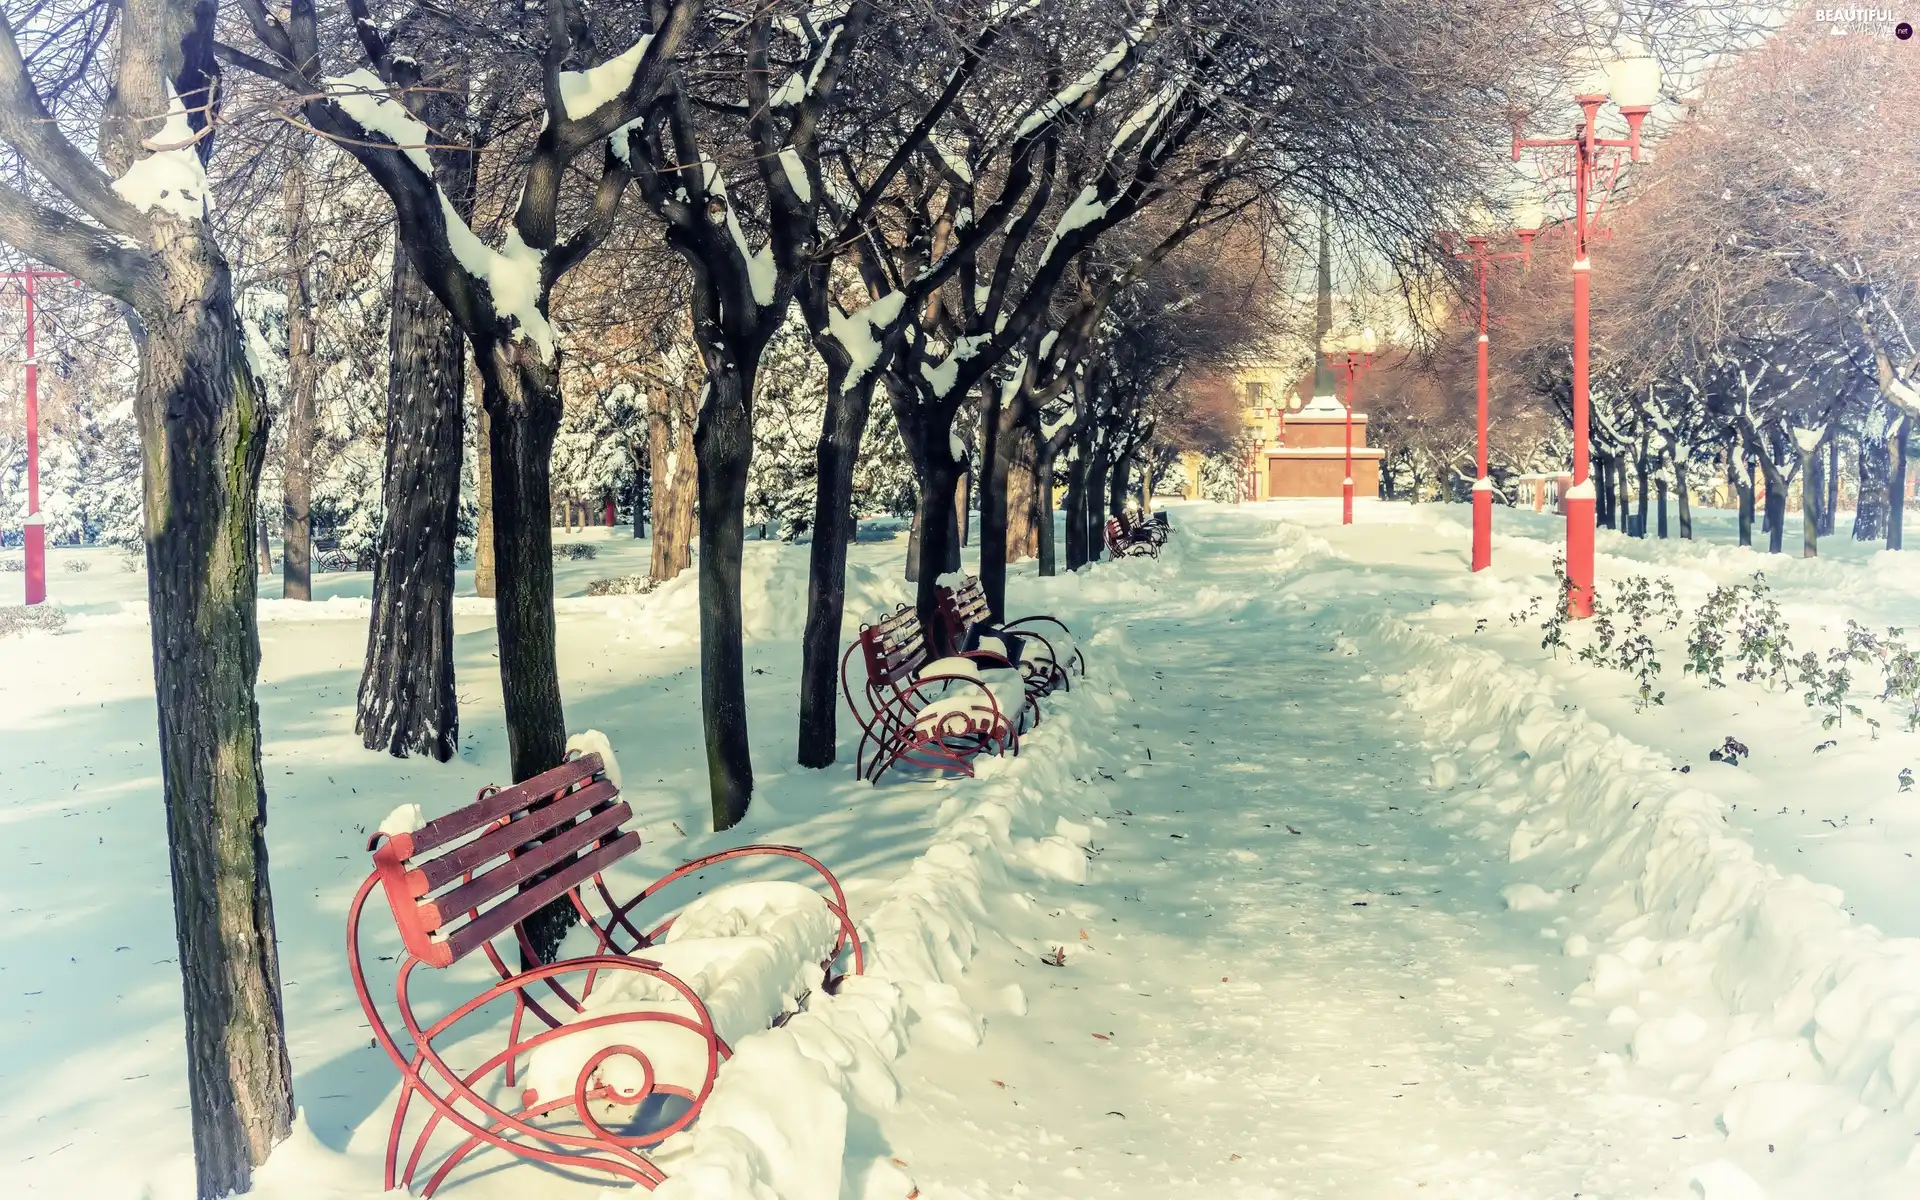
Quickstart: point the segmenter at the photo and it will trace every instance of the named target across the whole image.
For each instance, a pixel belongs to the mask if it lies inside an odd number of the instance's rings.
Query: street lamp
[[[1570,614],[1577,619],[1591,617],[1593,605],[1595,518],[1595,492],[1589,473],[1589,303],[1590,283],[1588,202],[1601,152],[1610,150],[1615,171],[1623,149],[1634,162],[1640,158],[1642,124],[1659,96],[1660,75],[1656,62],[1637,48],[1632,53],[1608,60],[1594,59],[1575,86],[1575,100],[1582,110],[1582,122],[1570,138],[1523,138],[1517,116],[1512,145],[1513,161],[1520,161],[1522,149],[1551,149],[1572,151],[1574,192],[1571,229],[1573,244],[1573,484],[1562,499],[1567,519],[1567,566]],[[1610,97],[1626,121],[1629,135],[1624,139],[1598,137],[1597,116]]]
[[[1375,332],[1370,326],[1342,339],[1327,338],[1321,347],[1330,368],[1343,374],[1345,381],[1345,462],[1342,492],[1343,502],[1343,524],[1353,524],[1354,489],[1353,470],[1353,389],[1355,377],[1370,365],[1377,343]]]
[[[1467,249],[1451,251],[1456,259],[1474,262],[1479,301],[1477,351],[1477,470],[1472,492],[1472,537],[1471,570],[1477,572],[1491,565],[1492,484],[1489,473],[1489,358],[1487,272],[1491,263],[1516,259],[1530,264],[1532,243],[1539,230],[1543,215],[1537,201],[1523,203],[1516,211],[1516,233],[1523,248],[1518,252],[1488,253],[1486,235],[1466,237]],[[1451,237],[1443,234],[1443,241],[1451,250]]]

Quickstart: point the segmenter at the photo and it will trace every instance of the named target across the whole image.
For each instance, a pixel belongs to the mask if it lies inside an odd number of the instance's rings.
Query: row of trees
[[[1914,341],[1920,271],[1907,233],[1920,217],[1911,185],[1920,165],[1906,141],[1886,134],[1914,114],[1920,68],[1895,39],[1864,31],[1838,37],[1803,12],[1762,45],[1718,63],[1686,99],[1648,162],[1623,175],[1595,245],[1591,440],[1601,523],[1666,531],[1670,496],[1679,537],[1692,536],[1690,502],[1698,492],[1725,490],[1737,503],[1739,544],[1752,544],[1757,522],[1771,552],[1782,552],[1789,493],[1800,494],[1804,555],[1817,554],[1819,537],[1834,532],[1843,472],[1857,501],[1852,537],[1901,547],[1911,427],[1920,413],[1920,348]],[[1498,272],[1493,288],[1494,475],[1566,468],[1571,413],[1570,304],[1562,229],[1551,227],[1536,240],[1532,267]],[[1422,494],[1460,499],[1473,472],[1473,334],[1464,320],[1447,327],[1432,354],[1389,375],[1397,395],[1376,426]]]
[[[1387,262],[1405,261],[1491,190],[1502,112],[1549,82],[1570,43],[1595,36],[1583,12],[1538,3],[1489,12],[1467,1],[963,0],[936,8],[878,0],[711,8],[695,0],[627,4],[264,4],[257,0],[7,0],[0,28],[0,136],[19,166],[0,187],[0,240],[112,301],[131,332],[133,396],[200,1193],[240,1190],[292,1119],[264,834],[267,810],[253,689],[259,654],[254,605],[262,471],[278,436],[290,594],[302,582],[329,388],[360,389],[357,412],[381,426],[373,608],[358,719],[369,746],[446,758],[455,744],[450,625],[471,372],[476,578],[493,595],[512,777],[522,780],[561,760],[566,732],[555,655],[551,527],[555,467],[611,483],[645,459],[656,523],[698,529],[703,721],[715,828],[739,822],[754,791],[744,698],[740,569],[751,505],[812,530],[796,756],[808,767],[832,763],[837,745],[834,682],[856,487],[912,495],[920,606],[958,556],[958,483],[977,462],[982,575],[996,611],[1004,605],[1005,563],[1031,547],[1046,571],[1096,556],[1099,518],[1136,476],[1165,469],[1182,420],[1205,423],[1206,404],[1161,404],[1197,350],[1228,336],[1231,314],[1198,302],[1215,259],[1267,241],[1299,213],[1333,212]],[[810,513],[754,499],[754,456],[812,482]],[[1052,547],[1051,486],[1066,481],[1065,550]],[[355,349],[332,348],[332,322],[359,322]],[[275,279],[281,298],[267,304],[245,280]]]

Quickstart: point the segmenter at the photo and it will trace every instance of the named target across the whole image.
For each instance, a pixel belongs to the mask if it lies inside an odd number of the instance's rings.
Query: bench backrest
[[[1123,546],[1127,539],[1127,528],[1123,520],[1118,517],[1109,517],[1106,523],[1106,540],[1110,548],[1117,548]]]
[[[977,625],[988,625],[991,621],[991,613],[981,580],[976,576],[968,576],[958,588],[938,588],[939,608],[951,644],[958,648],[966,645],[969,632]]]
[[[483,791],[477,802],[433,820],[413,832],[375,836],[370,846],[377,872],[408,952],[430,966],[444,967],[462,958],[640,847],[639,834],[621,828],[632,812],[605,775],[599,754],[587,754],[509,788]]]
[[[889,685],[912,680],[920,669],[931,657],[917,611],[911,605],[904,605],[875,624],[862,626],[860,637],[867,666],[870,686]]]

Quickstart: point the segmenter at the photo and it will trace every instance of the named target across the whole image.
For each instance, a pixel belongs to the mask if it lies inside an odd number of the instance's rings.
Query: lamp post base
[[[1343,481],[1342,497],[1343,511],[1343,524],[1353,524],[1354,500],[1354,487],[1353,480],[1349,477]]]
[[[1491,564],[1492,493],[1490,487],[1476,486],[1472,494],[1472,547],[1471,570],[1477,572],[1488,568]]]
[[[1569,582],[1569,608],[1572,619],[1589,619],[1593,614],[1596,502],[1589,487],[1586,496],[1566,496],[1562,501],[1567,521],[1567,557],[1566,570]]]
[[[46,575],[44,526],[36,520],[26,524],[23,530],[25,583],[25,604],[30,606],[44,603],[46,596]]]

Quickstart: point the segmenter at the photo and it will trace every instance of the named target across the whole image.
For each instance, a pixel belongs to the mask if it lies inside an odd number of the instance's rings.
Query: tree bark
[[[1040,490],[1037,473],[1037,431],[1023,422],[1011,432],[1012,449],[1008,460],[1006,558],[1009,564],[1039,556]]]
[[[1109,516],[1120,517],[1126,513],[1132,469],[1133,451],[1127,450],[1114,460],[1109,470],[1107,507]]]
[[[1066,489],[1064,497],[1067,570],[1074,571],[1090,562],[1098,553],[1097,543],[1090,544],[1088,536],[1089,478],[1087,453],[1085,446],[1075,446],[1068,464]]]
[[[183,979],[189,1095],[199,1196],[248,1191],[254,1167],[290,1132],[293,1109],[265,836],[266,806],[255,686],[259,663],[254,552],[258,487],[267,438],[265,406],[257,395],[234,311],[229,271],[201,225],[155,216],[160,303],[141,313],[135,332],[142,351],[135,407],[141,436],[151,631],[160,752],[180,967]]]
[[[1801,453],[1801,463],[1803,535],[1803,558],[1818,558],[1818,540],[1824,516],[1821,506],[1823,498],[1826,494],[1824,446],[1817,446],[1811,451]]]
[[[475,425],[475,453],[476,529],[474,555],[474,585],[476,597],[494,598],[496,589],[493,506],[491,423],[482,398],[483,387],[471,387]]]
[[[1664,476],[1655,479],[1657,503],[1657,535],[1660,540],[1668,539],[1668,484]]]
[[[1649,514],[1649,474],[1647,458],[1644,448],[1634,458],[1634,466],[1637,479],[1636,514],[1636,536],[1644,539],[1647,535],[1647,518]]]
[[[650,473],[652,483],[654,532],[650,558],[650,577],[657,582],[672,580],[692,564],[692,546],[697,490],[698,461],[692,439],[697,416],[694,397],[688,390],[658,387],[650,394],[648,418]]]
[[[307,211],[303,155],[290,153],[283,197],[288,262],[286,280],[289,380],[283,471],[283,597],[294,600],[311,600],[311,510],[317,374],[314,355],[315,327],[307,267],[312,257],[310,218]]]
[[[1856,459],[1858,484],[1855,513],[1851,530],[1851,537],[1857,541],[1878,541],[1884,536],[1887,505],[1887,478],[1890,461],[1885,446],[1862,428],[1856,447]]]
[[[1614,529],[1616,520],[1614,497],[1614,475],[1611,456],[1594,452],[1588,473],[1596,488],[1596,510],[1598,525]]]
[[[813,536],[810,548],[808,607],[802,638],[802,669],[796,761],[803,767],[822,768],[834,763],[837,753],[838,673],[844,617],[846,570],[849,544],[854,540],[857,524],[852,504],[854,475],[861,440],[870,416],[873,381],[868,373],[850,389],[844,385],[851,361],[837,341],[816,337],[815,344],[827,365],[827,396],[821,436],[816,446],[816,489]]]
[[[272,575],[273,564],[269,532],[264,512],[255,523],[257,534],[258,574],[263,577]]]
[[[372,608],[356,725],[365,746],[402,757],[417,753],[448,762],[458,749],[458,717],[453,658],[453,606],[463,424],[464,340],[405,252],[398,252],[392,274],[384,523],[374,571]]]
[[[1683,455],[1676,458],[1674,466],[1676,479],[1675,484],[1679,539],[1691,541],[1693,534],[1691,510],[1690,487],[1686,457]]]
[[[1086,532],[1088,560],[1096,562],[1100,560],[1104,546],[1104,531],[1107,512],[1110,460],[1103,440],[1096,438],[1092,454],[1088,460],[1084,514]]]
[[[1735,471],[1731,472],[1738,499],[1739,510],[1738,521],[1738,544],[1749,548],[1753,543],[1753,530],[1756,506],[1756,500],[1751,463],[1744,472]],[[1736,449],[1734,453],[1742,453]]]
[[[1006,615],[1005,592],[1008,563],[1015,558],[1010,542],[1015,504],[1012,482],[1020,437],[1021,399],[1017,396],[1003,403],[998,385],[990,378],[984,382],[983,425],[985,440],[981,453],[983,475],[980,492],[980,533],[979,577],[994,621],[1003,621]]]
[[[1832,436],[1828,441],[1824,498],[1821,511],[1821,522],[1820,535],[1825,536],[1833,534],[1835,529],[1839,499],[1841,471],[1840,442],[1838,436]]]
[[[934,652],[943,653],[949,649],[940,635],[941,624],[937,617],[937,588],[940,575],[958,568],[960,526],[956,505],[966,466],[952,459],[944,432],[937,432],[924,440],[917,458],[921,486],[917,522],[921,532],[917,551],[916,606]]]
[[[699,461],[698,486],[701,551],[699,574],[703,724],[708,761],[712,818],[716,833],[736,825],[747,812],[754,784],[745,699],[741,573],[744,550],[744,509],[752,444],[750,399],[753,385],[753,366],[736,355],[709,356],[706,392],[694,437]]]
[[[1892,550],[1903,549],[1903,531],[1907,468],[1907,455],[1910,433],[1910,418],[1902,414],[1896,421],[1894,430],[1888,440],[1890,458],[1887,483],[1886,530],[1886,548]]]

